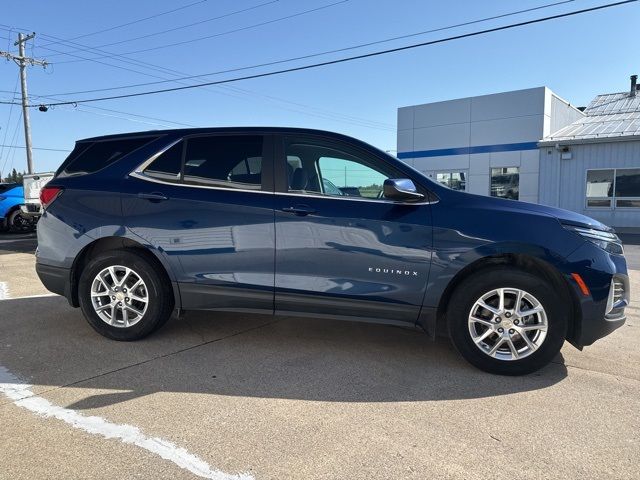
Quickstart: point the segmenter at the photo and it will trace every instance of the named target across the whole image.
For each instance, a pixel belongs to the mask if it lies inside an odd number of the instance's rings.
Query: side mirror
[[[385,198],[387,199],[399,201],[418,201],[424,199],[424,195],[418,192],[413,182],[409,179],[385,179],[383,186],[383,193]]]

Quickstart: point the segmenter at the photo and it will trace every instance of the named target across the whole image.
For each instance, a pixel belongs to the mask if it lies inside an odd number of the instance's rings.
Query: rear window
[[[119,139],[91,142],[79,142],[69,156],[65,161],[57,173],[64,176],[88,174],[96,172],[112,164],[121,158],[157,138],[158,137],[140,137]]]
[[[223,136],[215,135],[190,138],[187,143],[184,164],[183,179],[185,183],[191,184],[232,188],[260,190],[262,182],[262,165],[263,137],[258,135],[239,135]]]

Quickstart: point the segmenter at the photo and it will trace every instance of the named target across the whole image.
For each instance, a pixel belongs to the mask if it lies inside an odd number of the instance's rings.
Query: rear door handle
[[[138,193],[138,198],[143,199],[145,199],[154,202],[158,202],[168,200],[168,197],[162,193],[158,192],[145,193],[141,192],[142,193]]]
[[[305,216],[311,214],[316,213],[316,210],[312,208],[307,205],[295,205],[297,206],[285,207],[281,210],[286,213],[292,213],[299,216]]]

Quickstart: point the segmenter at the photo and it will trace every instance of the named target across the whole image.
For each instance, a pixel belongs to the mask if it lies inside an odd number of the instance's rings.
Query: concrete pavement
[[[107,340],[94,333],[80,314],[59,297],[14,298],[43,291],[33,273],[33,255],[21,252],[0,254],[0,282],[6,282],[10,299],[0,302],[0,365],[22,382],[29,382],[31,395],[51,406],[86,417],[95,416],[111,424],[136,427],[141,434],[169,444],[204,462],[215,475],[199,477],[229,479],[243,473],[256,479],[517,478],[636,478],[640,446],[640,311],[638,300],[640,272],[632,272],[633,301],[626,326],[580,353],[568,344],[554,363],[534,375],[514,378],[487,375],[468,366],[443,338],[433,344],[419,331],[386,326],[302,319],[275,320],[270,317],[192,313],[179,320],[173,320],[153,336],[140,342],[120,343]],[[199,478],[192,469],[121,439],[88,432],[57,417],[44,416],[0,394],[0,478]]]

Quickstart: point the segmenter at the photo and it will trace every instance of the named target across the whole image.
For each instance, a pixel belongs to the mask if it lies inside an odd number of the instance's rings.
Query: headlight
[[[613,233],[594,229],[586,227],[581,227],[563,224],[564,228],[574,232],[608,252],[610,253],[622,255],[624,253],[622,244],[618,236]]]

